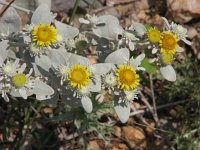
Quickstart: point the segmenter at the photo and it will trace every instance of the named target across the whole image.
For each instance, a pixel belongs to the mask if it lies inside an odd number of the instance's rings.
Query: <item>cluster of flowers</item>
[[[19,33],[1,34],[0,50],[0,92],[5,101],[9,101],[9,97],[21,97],[26,100],[29,96],[36,96],[35,100],[44,100],[54,102],[59,99],[73,106],[82,106],[87,113],[91,113],[93,108],[93,100],[102,103],[104,99],[103,91],[108,91],[108,94],[113,94],[113,105],[121,122],[126,122],[130,114],[130,106],[133,100],[138,98],[137,95],[139,92],[138,88],[141,78],[140,73],[145,70],[145,66],[141,66],[141,62],[146,58],[144,50],[139,53],[137,48],[142,45],[149,45],[147,50],[152,49],[151,63],[155,62],[164,78],[170,81],[176,81],[176,73],[171,65],[175,53],[184,50],[177,44],[181,40],[187,44],[191,44],[186,38],[187,30],[181,26],[174,23],[169,24],[167,20],[163,18],[166,25],[162,31],[151,27],[146,27],[139,23],[133,23],[129,28],[123,29],[120,25],[116,17],[109,15],[100,16],[100,17],[88,15],[84,18],[79,19],[82,28],[78,29],[55,20],[55,16],[51,12],[47,5],[43,4],[36,9],[32,16],[30,24],[25,26]],[[89,46],[95,46],[97,54],[99,58],[99,63],[92,64],[87,57],[87,50]],[[134,57],[131,55],[135,52]]]

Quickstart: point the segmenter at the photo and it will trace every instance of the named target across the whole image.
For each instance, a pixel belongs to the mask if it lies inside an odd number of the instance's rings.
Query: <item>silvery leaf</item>
[[[50,59],[52,64],[54,68],[56,68],[60,65],[63,64],[61,65],[65,65],[68,59],[67,53],[60,51],[60,49],[56,49],[58,50],[51,50],[50,53]]]
[[[123,48],[118,50],[117,50],[107,56],[105,60],[106,63],[111,63],[115,64],[120,65],[125,63],[129,60],[130,54],[129,50],[127,48]]]
[[[51,66],[51,61],[49,57],[45,55],[39,55],[41,56],[36,56],[35,59],[35,64],[37,65],[46,71],[50,71],[49,70]]]
[[[100,37],[107,38],[107,39],[112,40],[116,39],[119,34],[122,34],[123,30],[121,26],[119,25],[119,21],[116,17],[109,15],[104,15],[99,17],[99,21],[106,25],[104,25],[96,27],[93,28],[93,30],[94,34],[95,34]]]
[[[144,25],[139,23],[133,23],[130,28],[136,31],[139,36],[143,36],[146,32],[146,29]]]
[[[108,73],[113,69],[116,67],[112,64],[110,63],[99,63],[97,64],[92,65],[92,69],[93,67],[92,72],[92,73],[102,75],[104,75]]]
[[[91,64],[89,60],[85,57],[70,53],[68,53],[69,55],[69,60],[68,61],[70,65],[79,64],[87,66],[89,64]]]
[[[141,54],[134,59],[132,58],[130,59],[130,63],[136,70],[138,67],[141,63],[141,61],[145,58],[145,54],[143,53]]]
[[[19,31],[21,23],[21,19],[14,8],[13,7],[9,7],[5,12],[1,18],[0,19],[0,33],[9,34],[7,33],[17,32]]]
[[[93,105],[91,99],[88,97],[86,96],[81,98],[81,102],[83,107],[87,113],[91,113],[93,108]]]
[[[8,51],[7,48],[9,45],[8,46],[8,41],[6,40],[4,40],[0,42],[0,56],[2,59],[3,62],[7,57],[8,55]]]
[[[50,9],[51,7],[51,0],[35,0],[37,5],[38,6],[42,4],[46,4]]]
[[[46,4],[41,4],[35,11],[32,16],[31,21],[32,24],[38,24],[42,23],[46,24],[50,24],[53,20],[52,14],[51,14],[49,6]]]
[[[163,76],[166,80],[174,82],[175,80],[176,82],[176,73],[172,66],[170,65],[166,65],[168,66],[162,67],[161,66],[160,71]]]
[[[96,74],[95,80],[94,78],[88,86],[89,90],[92,92],[100,92],[101,90],[101,80],[100,76],[97,76]]]
[[[55,21],[55,25],[57,29],[58,34],[60,34],[63,38],[64,39],[72,39],[78,35],[79,34],[79,30],[76,28],[63,23],[58,21]]]
[[[45,83],[39,80],[36,80],[32,91],[35,95],[45,96],[43,97],[49,96],[54,94],[54,92],[53,88],[48,85]]]
[[[1,57],[0,55],[0,67],[2,67],[3,62],[4,62],[2,58]]]
[[[115,110],[119,118],[122,123],[126,123],[128,121],[130,114],[130,104],[119,103],[121,104],[116,104],[114,107]]]

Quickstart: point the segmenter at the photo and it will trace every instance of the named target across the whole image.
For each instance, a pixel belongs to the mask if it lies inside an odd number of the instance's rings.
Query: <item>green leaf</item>
[[[153,27],[149,24],[145,24],[144,27],[145,25],[146,30],[148,30]]]
[[[150,63],[148,59],[146,58],[145,57],[141,63],[141,66],[145,68],[146,70],[146,72],[151,73],[156,73],[157,70],[155,65]]]

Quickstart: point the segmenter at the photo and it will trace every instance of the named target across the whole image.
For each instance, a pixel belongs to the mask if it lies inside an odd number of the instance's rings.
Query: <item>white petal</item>
[[[152,50],[152,54],[154,54],[159,50],[157,48],[153,48]]]
[[[191,45],[192,44],[189,40],[185,39],[183,39],[181,40],[187,44],[187,45]]]
[[[129,104],[127,105],[123,104],[125,105],[121,104],[117,104],[119,105],[114,106],[114,108],[119,118],[122,123],[126,123],[128,121],[130,114],[130,105]]]
[[[52,89],[50,86],[43,82],[39,80],[36,80],[32,91],[35,95],[42,95],[40,96],[44,95],[43,96],[53,95],[54,93],[53,87]]]
[[[62,35],[63,39],[71,39],[78,35],[79,34],[79,30],[76,28],[63,23],[58,21],[55,21],[55,25],[57,29],[58,34]]]
[[[138,67],[137,70],[145,71],[146,69],[143,67]]]
[[[27,93],[25,88],[20,88],[19,91],[20,95],[25,99],[27,99]]]
[[[166,80],[174,82],[175,80],[176,82],[176,73],[172,66],[170,65],[166,65],[168,66],[162,67],[160,69],[161,73]]]
[[[93,105],[91,99],[88,97],[86,96],[81,98],[81,102],[83,107],[87,113],[91,113],[93,108]]]
[[[138,34],[139,35],[141,36],[145,34],[146,33],[146,29],[144,25],[139,23],[133,23],[131,26],[131,28],[135,30]]]
[[[10,100],[8,96],[5,92],[2,92],[2,96],[6,102],[9,102]]]
[[[50,9],[48,5],[46,4],[41,4],[35,11],[33,14],[31,19],[31,23],[36,25],[42,23],[46,24],[50,24],[53,20],[53,17],[50,11]]]
[[[168,31],[169,30],[170,30],[171,27],[167,19],[163,17],[162,18],[164,21],[166,25]]]
[[[132,52],[135,48],[135,44],[133,42],[129,42],[129,47]]]
[[[129,60],[130,54],[129,50],[127,48],[123,48],[118,50],[117,50],[114,52],[108,55],[106,59],[105,60],[106,63],[111,63],[115,64],[120,65],[125,63]]]

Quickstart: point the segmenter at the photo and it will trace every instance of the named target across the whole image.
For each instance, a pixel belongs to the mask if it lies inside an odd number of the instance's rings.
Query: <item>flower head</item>
[[[148,38],[151,42],[156,43],[160,41],[160,35],[161,37],[160,31],[154,28],[150,28],[147,32],[147,36]]]
[[[22,73],[19,73],[15,75],[12,77],[12,82],[14,86],[18,87],[22,87],[26,84],[27,80],[27,79],[26,75]]]
[[[103,79],[103,81],[106,87],[111,88],[109,87],[114,87],[117,83],[116,77],[115,77],[113,73],[108,73],[110,74],[106,74]]]
[[[178,37],[172,33],[168,31],[166,31],[161,34],[161,38],[159,42],[160,44],[161,49],[161,53],[167,53],[174,54],[176,51],[177,46],[178,46],[177,42],[179,41]]]
[[[89,84],[90,80],[90,73],[87,67],[83,65],[76,64],[72,66],[71,66],[69,71],[67,80],[69,80],[70,84],[70,86],[74,87],[72,88],[76,88],[80,89],[87,86]]]
[[[32,41],[36,43],[37,46],[49,46],[54,43],[56,42],[57,38],[57,31],[55,27],[49,24],[45,25],[46,24],[39,24],[41,25],[37,25],[33,28],[32,33]]]
[[[134,90],[139,84],[140,78],[139,80],[139,75],[135,73],[137,72],[135,70],[132,66],[128,65],[121,65],[117,67],[116,72],[117,80],[118,88],[125,90]]]

